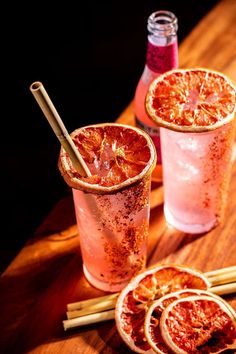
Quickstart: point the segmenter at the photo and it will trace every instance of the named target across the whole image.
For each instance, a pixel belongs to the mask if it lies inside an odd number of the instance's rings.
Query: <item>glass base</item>
[[[174,227],[180,231],[187,233],[194,234],[198,234],[207,232],[214,228],[216,225],[216,221],[215,219],[206,224],[186,224],[182,223],[173,216],[173,215],[169,210],[165,204],[164,206],[164,213],[167,223]]]
[[[87,269],[85,265],[83,263],[83,271],[86,278],[92,286],[96,287],[97,289],[109,292],[118,292],[122,290],[128,282],[128,280],[125,280],[127,281],[121,283],[121,282],[113,284],[105,282],[103,282],[100,280],[99,280],[93,276],[91,274]]]

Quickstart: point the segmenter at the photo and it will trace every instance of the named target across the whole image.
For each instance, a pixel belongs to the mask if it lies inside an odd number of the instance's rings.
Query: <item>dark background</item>
[[[25,9],[20,5],[9,4],[2,14],[7,22],[2,32],[1,52],[2,60],[2,86],[1,137],[2,152],[1,156],[3,167],[1,175],[2,198],[1,247],[1,271],[5,267],[19,249],[33,234],[36,228],[59,198],[71,194],[57,168],[57,162],[60,145],[29,89],[30,83],[41,80],[55,105],[69,132],[81,126],[94,123],[114,121],[133,97],[135,88],[144,67],[147,35],[146,27],[148,15],[157,10],[168,10],[174,12],[178,19],[179,26],[178,35],[179,44],[200,20],[218,1],[214,0],[164,1],[86,1],[81,7],[81,2],[73,4],[63,2],[52,9],[42,2],[33,2]]]

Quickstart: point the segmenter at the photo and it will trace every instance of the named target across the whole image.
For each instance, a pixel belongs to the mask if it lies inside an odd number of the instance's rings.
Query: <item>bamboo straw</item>
[[[64,320],[63,323],[64,330],[65,330],[81,326],[90,324],[95,323],[101,322],[114,319],[115,313],[115,311],[113,310],[108,310],[110,311],[105,311],[100,313],[96,313],[85,316],[75,318],[68,320]]]
[[[230,272],[236,272],[236,266],[229,266],[231,267],[226,267],[210,271],[205,273],[205,276],[209,277],[207,278],[213,277],[219,275],[232,273]]]
[[[114,299],[115,300],[100,302],[102,303],[97,303],[93,305],[91,305],[87,308],[84,308],[79,310],[67,311],[67,319],[77,318],[78,317],[82,317],[95,313],[101,313],[104,311],[110,310],[115,308],[116,300]]]
[[[105,321],[114,319],[115,315],[115,310],[113,310],[109,309],[109,310],[81,316],[73,318],[73,312],[78,312],[76,311],[71,311],[71,317],[66,320],[63,321],[63,325],[65,331],[66,330],[73,328],[91,324],[98,323]],[[209,291],[215,294],[220,295],[224,295],[236,292],[236,282],[232,283],[216,286],[209,289]],[[114,306],[116,300],[115,298],[111,301],[114,301]]]
[[[93,305],[87,307],[80,310],[67,311],[67,319],[71,319],[80,317],[84,317],[87,315],[89,315],[95,313],[102,313],[106,311],[115,309],[117,299],[113,298],[115,299],[111,300],[110,299],[110,303],[106,302],[97,303]],[[138,308],[143,309],[144,307],[145,306],[141,303],[135,306]]]
[[[70,319],[87,315],[100,312],[107,310],[114,309],[116,301],[118,297],[118,293],[113,293],[115,294],[111,294],[99,297],[99,301],[95,302],[94,303],[94,299],[91,299],[78,302],[69,304],[67,306],[67,318]]]
[[[67,304],[67,310],[70,311],[77,310],[81,310],[95,304],[99,302],[99,303],[104,302],[116,300],[118,296],[118,293],[114,293],[107,295],[98,297],[99,301],[93,301],[95,300],[94,298],[73,303]]]
[[[46,91],[42,83],[40,82],[35,82],[30,85],[30,89],[40,107],[60,142],[69,155],[73,165],[75,169],[79,172],[81,176],[92,176],[87,166],[66,129],[63,122],[60,117],[56,109]]]
[[[222,274],[216,275],[209,278],[210,281],[212,286],[228,283],[232,282],[236,280],[236,271],[233,271],[233,272]]]
[[[211,289],[209,290],[215,294],[220,295],[225,295],[229,294],[234,293],[236,292],[236,282],[231,282],[233,283],[225,284],[221,285],[210,288]]]

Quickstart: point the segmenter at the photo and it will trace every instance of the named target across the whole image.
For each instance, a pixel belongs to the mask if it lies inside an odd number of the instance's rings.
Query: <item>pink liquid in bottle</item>
[[[151,82],[159,75],[167,71],[178,67],[178,45],[176,31],[177,33],[177,19],[173,13],[166,11],[157,11],[150,15],[148,19],[148,32],[149,30],[146,58],[146,62],[143,73],[138,83],[135,94],[134,103],[134,107],[136,126],[146,131],[152,138],[157,151],[157,166],[156,171],[154,169],[153,176],[161,164],[160,129],[147,115],[145,107],[145,99],[148,88]]]

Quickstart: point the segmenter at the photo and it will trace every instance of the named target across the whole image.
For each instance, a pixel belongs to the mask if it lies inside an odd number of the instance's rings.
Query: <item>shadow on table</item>
[[[163,209],[163,205],[161,205],[151,210],[150,221],[149,246],[148,244],[148,266],[152,266],[156,264],[165,263],[170,263],[178,251],[181,251],[189,246],[193,243],[196,242],[206,235],[206,233],[196,234],[189,234],[179,231],[170,225],[167,224],[164,216]]]
[[[50,215],[49,220],[55,220],[49,223],[45,222],[37,232],[37,236],[28,242],[5,273],[0,278],[0,311],[1,315],[0,322],[1,329],[0,338],[0,353],[27,353],[32,349],[50,342],[54,343],[65,336],[62,322],[66,317],[66,307],[67,303],[105,294],[100,291],[91,287],[83,275],[80,248],[76,225],[68,223],[69,217],[66,222],[61,217],[69,203],[63,203],[56,209],[56,216]],[[74,222],[74,215],[70,220]],[[66,227],[64,230],[61,226]]]

